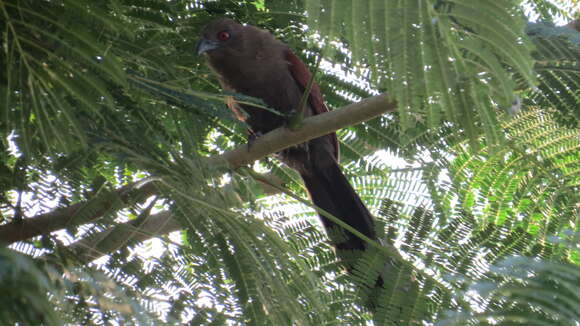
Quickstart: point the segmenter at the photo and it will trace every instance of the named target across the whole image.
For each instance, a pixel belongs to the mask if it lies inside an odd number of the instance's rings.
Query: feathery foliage
[[[378,1],[277,1],[45,0],[0,0],[0,233],[19,227],[32,235],[24,236],[0,253],[1,324],[270,325],[514,325],[574,325],[578,317],[578,192],[580,183],[579,80],[579,32],[545,23],[526,23],[524,9],[547,20],[567,15],[554,1]],[[352,274],[345,273],[311,207],[252,178],[253,174],[208,164],[205,159],[246,143],[243,123],[235,121],[223,104],[230,95],[247,102],[255,99],[222,92],[202,59],[194,55],[197,33],[206,22],[223,15],[271,30],[310,65],[323,58],[317,78],[329,107],[336,108],[385,91],[398,101],[398,111],[339,131],[343,169],[376,218],[381,243],[361,256]],[[271,158],[252,165],[259,172],[267,172],[295,196],[305,196],[297,174]],[[379,274],[385,286],[373,287]]]
[[[476,5],[463,1],[387,1],[373,0],[350,2],[322,1],[307,1],[308,23],[330,39],[340,36],[352,52],[353,61],[360,62],[360,68],[368,69],[372,83],[392,94],[397,101],[401,128],[412,132],[417,124],[424,123],[430,128],[436,127],[444,120],[456,122],[475,145],[478,136],[483,133],[489,143],[498,145],[504,141],[498,126],[496,109],[509,109],[516,98],[513,74],[518,74],[525,82],[526,87],[532,85],[535,79],[529,41],[524,37],[524,21],[520,10],[514,1],[481,1]]]

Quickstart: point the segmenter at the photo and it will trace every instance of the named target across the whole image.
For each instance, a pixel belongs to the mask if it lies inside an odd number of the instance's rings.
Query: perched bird
[[[206,25],[197,46],[197,54],[207,54],[210,67],[217,73],[221,85],[226,90],[261,99],[266,105],[283,114],[277,114],[268,110],[249,105],[238,105],[230,103],[232,110],[243,109],[247,115],[246,121],[254,134],[265,133],[284,125],[291,114],[297,110],[311,75],[304,63],[295,55],[287,45],[278,40],[269,32],[250,25],[242,25],[230,19],[220,18]],[[340,169],[338,162],[338,143],[336,134],[332,133],[312,140],[279,153],[281,160],[300,174],[314,204],[340,219],[371,239],[376,239],[373,218]],[[351,233],[344,230],[327,218],[321,215],[321,220],[339,254],[366,249],[367,243]],[[328,111],[323,101],[319,86],[313,82],[303,116],[317,115]]]

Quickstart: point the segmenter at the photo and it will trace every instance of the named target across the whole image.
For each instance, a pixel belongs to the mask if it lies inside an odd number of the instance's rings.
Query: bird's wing
[[[303,62],[289,49],[286,52],[286,59],[288,63],[288,67],[293,77],[302,90],[305,90],[308,83],[311,77],[311,73]],[[329,111],[323,101],[320,88],[315,81],[312,85],[309,96],[309,104],[313,111],[313,115],[321,114]],[[329,134],[329,135],[333,144],[335,157],[338,161],[339,149],[336,133]]]

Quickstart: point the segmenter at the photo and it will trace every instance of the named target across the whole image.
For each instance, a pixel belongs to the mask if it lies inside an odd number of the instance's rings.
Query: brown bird
[[[247,113],[247,121],[253,134],[265,133],[286,124],[288,117],[297,110],[311,75],[304,63],[295,55],[287,45],[279,41],[269,32],[249,25],[244,26],[230,19],[220,18],[208,24],[203,30],[197,46],[198,54],[206,53],[209,59],[209,65],[218,75],[223,89],[261,99],[269,107],[281,113],[277,114],[268,110],[248,105],[229,105],[236,112],[238,106]],[[282,161],[300,173],[314,204],[347,223],[371,239],[376,239],[373,218],[340,169],[338,162],[338,144],[336,133],[331,133],[278,153]],[[341,256],[353,250],[364,250],[367,246],[366,242],[349,232],[344,230],[325,217],[320,216],[324,226]],[[317,115],[328,111],[323,101],[319,86],[313,82],[303,116]],[[347,264],[347,268],[351,270],[352,264]]]

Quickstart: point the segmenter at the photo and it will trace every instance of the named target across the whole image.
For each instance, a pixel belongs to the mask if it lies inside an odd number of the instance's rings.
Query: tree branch
[[[114,191],[108,191],[90,200],[72,205],[65,208],[60,208],[53,211],[0,226],[0,245],[9,245],[17,241],[21,241],[62,229],[71,226],[79,225],[91,222],[109,213],[142,201],[156,192],[156,186],[151,180],[147,179],[121,187]]]
[[[292,130],[282,127],[256,139],[250,148],[244,145],[218,156],[208,158],[210,164],[222,163],[234,169],[260,159],[266,156],[284,149],[333,132],[339,129],[366,121],[387,112],[394,111],[397,104],[385,94],[382,94],[329,112],[304,119],[303,124],[299,130]],[[0,245],[9,245],[17,241],[21,241],[62,229],[68,226],[79,225],[93,221],[112,211],[118,210],[145,199],[156,193],[155,183],[150,181],[145,183],[140,182],[122,187],[118,190],[101,195],[94,199],[20,221],[0,226]]]
[[[67,247],[78,255],[76,256],[80,263],[88,263],[94,260],[123,248],[126,244],[134,242],[140,242],[178,230],[182,227],[169,211],[162,211],[162,212],[148,216],[143,220],[134,220],[116,225],[112,228],[76,242]]]
[[[118,224],[107,230],[92,235],[88,237],[75,242],[67,247],[68,249],[76,253],[76,256],[80,263],[87,263],[118,250],[130,243],[140,242],[175,231],[181,230],[181,226],[170,211],[163,211],[155,214],[146,216],[140,220],[138,219]],[[261,183],[263,193],[269,196],[280,193],[279,188],[283,187],[282,180],[273,174],[270,174],[261,176],[266,182]],[[225,187],[231,187],[230,184]]]
[[[331,133],[337,130],[369,120],[387,112],[395,111],[396,107],[396,103],[385,94],[381,94],[327,113],[312,116],[303,120],[303,124],[299,130],[291,130],[288,128],[279,128],[259,137],[253,142],[251,147],[246,146],[242,146],[218,156],[210,158],[210,162],[215,163],[222,162],[235,169],[253,162],[266,156],[292,146],[300,144],[311,139]]]

